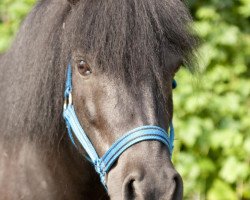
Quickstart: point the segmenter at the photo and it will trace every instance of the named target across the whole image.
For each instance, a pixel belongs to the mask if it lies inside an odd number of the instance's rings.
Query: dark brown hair
[[[9,139],[18,138],[25,135],[37,140],[52,144],[66,132],[62,116],[63,95],[66,67],[73,49],[81,48],[86,54],[94,54],[99,67],[106,73],[112,73],[127,82],[133,89],[137,82],[143,79],[156,79],[161,88],[164,84],[164,72],[170,73],[171,67],[180,60],[187,64],[197,42],[196,38],[191,34],[188,27],[191,19],[183,3],[179,0],[80,0],[72,5],[66,1],[41,0],[35,7],[24,22],[11,48],[1,59],[0,65],[1,73],[0,78],[1,118],[0,123],[1,129],[1,135]]]

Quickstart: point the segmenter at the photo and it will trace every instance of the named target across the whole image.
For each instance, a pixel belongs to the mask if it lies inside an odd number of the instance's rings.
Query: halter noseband
[[[174,136],[174,129],[171,121],[170,126],[170,132],[169,137],[167,132],[163,129],[157,126],[153,126],[149,125],[139,127],[132,130],[128,132],[115,142],[104,155],[100,158],[97,153],[94,147],[81,126],[74,109],[72,102],[72,94],[71,96],[72,88],[72,77],[71,66],[69,63],[67,71],[66,86],[64,95],[65,99],[64,106],[63,116],[65,120],[68,131],[69,136],[73,144],[75,145],[74,139],[72,133],[73,130],[75,136],[78,140],[87,153],[89,157],[88,159],[94,164],[96,172],[99,174],[101,181],[107,190],[105,178],[107,174],[111,167],[114,163],[124,151],[133,145],[142,141],[154,140],[161,142],[167,146],[172,156]],[[175,79],[172,85],[175,89],[176,85]]]

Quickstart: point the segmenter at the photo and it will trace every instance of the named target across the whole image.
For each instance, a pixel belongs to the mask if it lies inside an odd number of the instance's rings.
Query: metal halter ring
[[[64,109],[65,111],[66,109],[69,105],[72,105],[72,96],[71,92],[69,93],[67,98],[65,98],[63,107]]]

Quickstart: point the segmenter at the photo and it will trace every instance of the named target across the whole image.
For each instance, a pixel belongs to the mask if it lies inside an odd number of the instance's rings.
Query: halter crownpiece
[[[68,131],[68,134],[73,144],[75,145],[74,138],[72,132],[73,131],[74,135],[78,140],[87,153],[89,157],[88,159],[94,164],[96,172],[99,174],[101,181],[107,190],[106,181],[106,175],[114,163],[124,151],[133,145],[142,141],[147,141],[152,140],[161,142],[167,146],[171,156],[174,146],[173,147],[174,137],[174,129],[171,121],[170,126],[170,132],[169,137],[165,130],[157,126],[153,126],[149,125],[139,127],[134,129],[130,131],[125,134],[113,144],[105,154],[100,158],[91,142],[81,126],[74,109],[72,101],[72,94],[71,96],[72,88],[72,75],[71,66],[69,63],[67,70],[66,86],[64,94],[65,99],[64,103],[64,107],[63,116],[65,120]],[[173,89],[177,85],[175,81],[172,82]]]

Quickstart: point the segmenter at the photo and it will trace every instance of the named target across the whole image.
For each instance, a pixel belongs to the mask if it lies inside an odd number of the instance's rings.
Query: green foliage
[[[4,51],[11,43],[13,36],[16,32],[20,24],[20,23],[26,15],[30,10],[32,5],[34,4],[35,0],[1,0],[0,3],[0,53]]]
[[[240,199],[245,200],[250,199],[250,82],[249,78],[250,74],[250,0],[210,0],[206,1],[188,0],[187,5],[189,6],[195,21],[194,26],[197,33],[202,39],[202,44],[199,50],[200,57],[199,62],[201,74],[196,77],[192,76],[189,72],[184,69],[180,70],[176,77],[179,86],[174,92],[175,113],[174,120],[177,134],[175,143],[174,162],[178,170],[183,177],[185,189],[184,192],[184,199],[191,200],[235,200]],[[1,0],[0,5],[0,51],[4,51],[10,44],[12,38],[18,28],[20,23],[31,8],[35,0]]]
[[[177,168],[183,176],[185,188],[185,199],[231,200],[242,199],[250,199],[250,106],[250,79],[249,81],[250,70],[250,0],[244,0],[237,1],[229,0],[220,1],[216,0],[202,1],[190,0],[187,3],[191,10],[195,20],[194,26],[197,33],[202,39],[202,44],[199,50],[200,55],[199,62],[201,69],[201,75],[195,83],[195,78],[190,76],[189,72],[182,70],[178,73],[176,79],[180,85],[174,93],[175,113],[175,122],[177,138],[174,159]]]

